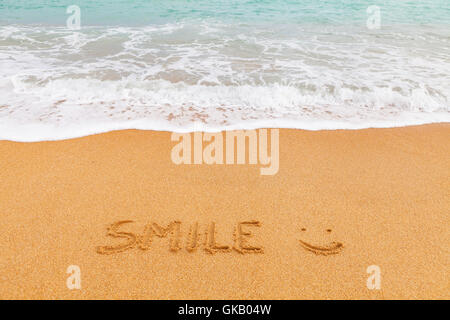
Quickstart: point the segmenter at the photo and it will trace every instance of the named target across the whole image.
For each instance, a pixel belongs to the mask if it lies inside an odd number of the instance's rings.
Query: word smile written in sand
[[[264,254],[263,247],[252,242],[251,239],[256,231],[262,224],[258,221],[254,220],[238,222],[235,227],[232,233],[232,244],[219,244],[217,240],[217,230],[216,223],[213,222],[201,228],[198,222],[191,223],[186,234],[181,233],[181,221],[173,221],[165,226],[153,222],[144,226],[142,234],[136,234],[131,232],[119,231],[123,225],[130,224],[135,221],[129,220],[122,220],[111,224],[107,228],[107,236],[124,239],[121,243],[115,245],[97,246],[96,251],[100,254],[114,254],[137,248],[141,250],[149,250],[155,237],[169,239],[169,251],[176,252],[184,248],[187,252],[194,252],[201,248],[209,254],[224,253],[235,251],[241,254]],[[343,244],[339,242],[332,242],[328,245],[322,246],[311,244],[300,239],[300,245],[304,249],[317,255],[331,255],[340,253],[343,248]],[[327,231],[332,232],[329,228]],[[302,231],[307,230],[303,228]]]

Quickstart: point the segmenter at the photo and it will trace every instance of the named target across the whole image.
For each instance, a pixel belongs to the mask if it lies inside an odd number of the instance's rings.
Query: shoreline
[[[0,231],[1,299],[358,299],[448,299],[448,226],[450,208],[449,123],[390,128],[322,130],[279,129],[279,170],[275,175],[261,176],[258,165],[195,165],[173,164],[170,151],[177,142],[171,141],[170,132],[137,130],[114,131],[65,140],[26,143],[0,140],[0,190]],[[374,265],[381,268],[381,290],[370,290],[367,286],[367,268]],[[68,267],[74,265],[81,269],[81,289],[69,290],[66,284]]]
[[[215,133],[240,130],[276,129],[285,130],[295,130],[316,132],[319,131],[354,131],[376,129],[389,129],[436,125],[449,125],[450,121],[419,121],[411,123],[393,125],[388,123],[386,124],[373,124],[361,126],[353,126],[347,123],[334,127],[326,128],[322,128],[323,122],[321,128],[311,127],[307,128],[291,125],[279,126],[264,122],[248,126],[245,129],[239,126],[231,126],[215,130],[211,130],[197,126],[181,130],[177,128],[159,128],[155,127],[150,129],[144,125],[124,126],[123,127],[115,125],[101,131],[90,131],[82,133],[67,135],[60,135],[50,138],[45,135],[38,138],[33,134],[29,134],[25,137],[17,137],[13,138],[8,136],[0,136],[0,142],[3,141],[25,143],[35,143],[44,142],[63,141],[87,137],[121,131],[127,131],[131,130],[155,132],[182,133],[187,133],[202,132]],[[22,126],[19,132],[36,130],[36,125],[30,126]],[[15,125],[10,127],[3,127],[1,131],[10,132],[17,130]],[[48,131],[44,125],[41,129],[45,132]],[[334,120],[329,123],[335,123]],[[297,124],[297,121],[292,122]]]

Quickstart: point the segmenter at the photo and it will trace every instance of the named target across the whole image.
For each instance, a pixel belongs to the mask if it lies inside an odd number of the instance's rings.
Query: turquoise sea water
[[[77,5],[83,9],[83,24],[87,25],[122,26],[139,26],[151,24],[161,24],[186,20],[215,19],[230,23],[252,22],[269,23],[301,23],[337,24],[360,23],[365,21],[367,17],[365,11],[368,6],[377,5],[383,10],[383,20],[387,23],[426,24],[450,24],[450,4],[448,0],[345,0],[191,0],[101,0],[97,1],[87,0],[76,1],[72,0],[42,0],[38,1],[22,0],[1,0],[0,5],[0,14],[2,23],[35,24],[65,25],[66,16],[65,11],[68,6]]]
[[[378,127],[450,121],[450,0],[261,0],[257,1],[215,0],[107,0],[89,1],[57,0],[49,1],[0,0],[0,138],[18,140],[60,139],[116,129],[133,128],[182,131],[266,127],[285,127],[309,129],[324,129]],[[73,30],[65,23],[72,14],[65,11],[74,4],[80,8],[80,30]],[[376,20],[379,11],[379,26],[372,25]]]

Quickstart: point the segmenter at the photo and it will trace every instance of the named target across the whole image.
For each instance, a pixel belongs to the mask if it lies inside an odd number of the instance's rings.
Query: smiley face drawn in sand
[[[309,243],[302,240],[299,240],[302,247],[307,250],[317,255],[330,255],[339,254],[342,250],[344,247],[342,243],[334,241],[328,244],[323,246],[315,245]],[[302,233],[307,233],[307,228],[303,228],[301,229]],[[326,234],[330,234],[332,231],[332,229],[326,229]]]

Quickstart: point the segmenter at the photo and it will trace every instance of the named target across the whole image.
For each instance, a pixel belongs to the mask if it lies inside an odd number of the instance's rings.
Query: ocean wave
[[[437,26],[394,26],[388,30],[368,30],[362,27],[346,26],[289,25],[229,24],[218,21],[207,21],[197,24],[181,22],[139,27],[89,27],[74,32],[61,27],[12,25],[0,27],[0,139],[28,141],[61,139],[118,129],[132,128],[180,131],[204,130],[247,129],[258,127],[287,127],[313,130],[396,126],[435,122],[448,122],[450,117],[450,38],[447,29]]]

